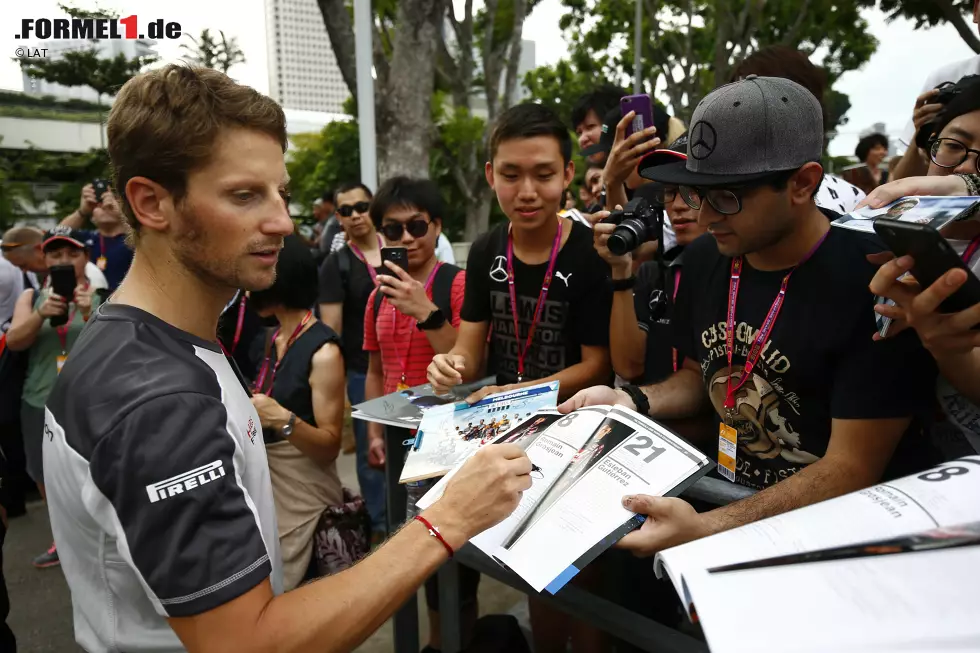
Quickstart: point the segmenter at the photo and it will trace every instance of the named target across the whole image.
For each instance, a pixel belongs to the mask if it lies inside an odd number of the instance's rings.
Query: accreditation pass
[[[730,481],[735,482],[735,472],[737,453],[737,439],[738,433],[735,428],[722,422],[720,426],[718,446],[718,472]]]

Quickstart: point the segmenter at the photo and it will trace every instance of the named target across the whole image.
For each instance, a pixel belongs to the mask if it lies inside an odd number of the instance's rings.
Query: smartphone
[[[73,299],[76,282],[75,268],[71,265],[57,265],[49,268],[49,274],[51,281],[51,288],[53,292],[69,302]],[[50,324],[53,326],[59,326],[67,323],[68,315],[61,315],[50,318]]]
[[[905,222],[886,218],[879,218],[874,221],[874,230],[882,239],[896,256],[910,255],[914,260],[914,265],[911,271],[921,288],[925,288],[933,284],[951,269],[958,268],[967,271],[967,282],[939,306],[942,313],[953,313],[961,311],[980,303],[980,281],[944,237],[935,229],[929,225]]]
[[[103,195],[109,188],[109,184],[108,180],[104,179],[95,179],[92,183],[97,201],[101,203]]]
[[[406,271],[408,270],[408,252],[406,247],[383,247],[381,250],[382,270],[382,274],[392,275],[393,273],[383,264],[387,261],[391,261],[392,263]]]
[[[635,116],[630,124],[627,126],[625,136],[628,137],[637,132],[652,126],[654,126],[652,101],[649,95],[645,94],[640,94],[636,95],[631,95],[621,98],[621,115],[625,116],[631,111],[635,112]]]

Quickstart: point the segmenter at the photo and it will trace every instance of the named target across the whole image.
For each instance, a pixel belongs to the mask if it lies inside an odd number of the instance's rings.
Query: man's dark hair
[[[795,168],[789,170],[781,171],[774,173],[770,176],[753,185],[759,185],[768,186],[778,191],[782,191],[787,189],[789,181],[799,170],[799,168]],[[811,200],[814,200],[823,182],[821,179],[821,183],[816,186],[811,196]]]
[[[527,139],[542,136],[553,136],[558,142],[565,166],[571,161],[572,143],[568,130],[556,113],[546,106],[530,102],[526,102],[511,107],[499,116],[490,137],[490,159],[492,163],[502,142],[519,139]]]
[[[283,247],[280,251],[276,268],[276,280],[270,288],[259,291],[252,291],[249,300],[256,311],[276,306],[299,310],[311,308],[318,299],[318,271],[315,259],[309,248],[295,235],[289,235],[284,240]]]
[[[860,139],[855,149],[855,154],[860,162],[865,162],[871,150],[876,146],[880,145],[887,149],[889,145],[888,138],[884,134],[878,133],[872,133]]]
[[[628,94],[622,89],[610,84],[606,84],[580,97],[573,106],[571,112],[572,128],[576,128],[585,121],[589,111],[594,111],[600,122],[602,121],[607,112],[618,107],[622,97]]]
[[[335,200],[336,192],[328,189],[322,193],[321,198],[321,202],[328,202],[332,204],[336,204]]]
[[[811,62],[805,54],[794,48],[783,45],[772,45],[760,49],[742,61],[733,71],[730,81],[735,82],[751,74],[763,77],[772,77],[788,79],[801,85],[813,94],[821,105],[825,125],[829,124],[827,109],[823,100],[827,86],[827,75],[825,71]]]
[[[426,212],[432,220],[442,222],[445,212],[445,205],[438,186],[433,181],[422,179],[416,179],[405,176],[398,176],[385,181],[379,189],[371,204],[370,211],[372,221],[377,229],[381,227],[383,218],[388,211],[395,208],[408,208]]]
[[[347,193],[359,189],[365,192],[369,199],[373,199],[373,193],[366,185],[360,182],[346,182],[337,187],[337,188],[334,192],[332,201],[336,207],[340,204],[337,199],[340,194]]]

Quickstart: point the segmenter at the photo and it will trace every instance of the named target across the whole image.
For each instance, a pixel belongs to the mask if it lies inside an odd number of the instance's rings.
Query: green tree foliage
[[[961,37],[974,52],[980,53],[980,39],[970,17],[973,12],[974,0],[880,0],[879,8],[887,14],[890,19],[902,17],[915,21],[915,28],[932,27],[942,23],[949,23],[955,28]]]
[[[735,65],[758,48],[777,43],[796,47],[821,62],[833,82],[844,72],[858,68],[869,59],[877,44],[859,10],[875,5],[873,0],[644,0],[642,32],[648,37],[641,43],[645,92],[652,93],[665,85],[660,94],[676,115],[687,120],[698,100],[715,87],[728,81]],[[582,89],[594,87],[599,79],[631,87],[634,53],[634,3],[614,0],[562,0],[567,12],[559,22],[569,43],[570,57],[556,66],[532,71],[525,82],[539,100],[556,104],[567,117],[568,105]]]

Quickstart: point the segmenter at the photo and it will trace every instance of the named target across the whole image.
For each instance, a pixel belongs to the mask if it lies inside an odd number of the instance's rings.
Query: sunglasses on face
[[[370,202],[361,201],[363,202],[358,202],[352,205],[345,204],[340,206],[337,210],[338,214],[343,217],[350,217],[355,212],[362,214],[367,213],[370,207]]]
[[[405,231],[414,238],[420,238],[426,235],[430,222],[420,217],[416,217],[405,223],[391,223],[383,224],[381,228],[381,232],[388,241],[398,241],[402,239]]]

